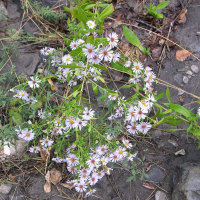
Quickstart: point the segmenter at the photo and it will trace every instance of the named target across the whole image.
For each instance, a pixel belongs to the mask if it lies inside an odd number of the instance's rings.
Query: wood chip
[[[142,186],[148,189],[154,190],[156,188],[154,186],[148,183],[143,183],[143,185]]]
[[[193,53],[194,52],[192,52],[185,50],[177,50],[176,53],[176,59],[179,61],[183,62],[187,57]]]

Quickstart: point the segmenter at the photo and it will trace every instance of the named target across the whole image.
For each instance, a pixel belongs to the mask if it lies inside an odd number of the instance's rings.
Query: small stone
[[[189,80],[190,79],[186,76],[183,77],[183,82],[186,84],[188,84]]]
[[[192,76],[188,75],[189,80]]]
[[[42,74],[44,70],[40,68],[39,70],[38,68],[38,72]]]
[[[186,74],[191,76],[193,74],[192,71],[188,70],[186,73]]]
[[[152,180],[150,181],[159,182],[163,179],[165,175],[164,174],[160,168],[156,166],[155,166],[151,167],[151,168],[148,174],[150,179]]]
[[[182,84],[182,75],[180,74],[176,74],[174,77],[174,81],[180,85]]]
[[[184,72],[188,70],[186,68],[182,68],[177,70],[179,72]]]
[[[178,91],[178,96],[185,94],[184,93],[183,91],[179,90]]]
[[[11,191],[12,187],[12,184],[1,184],[0,187],[0,193],[7,194]]]
[[[167,200],[167,197],[165,193],[161,191],[157,191],[155,195],[155,200]]]
[[[200,35],[200,32],[195,33],[198,35]]]
[[[173,145],[173,146],[178,147],[178,143],[174,140],[170,140],[169,138],[168,142]]]
[[[191,69],[194,73],[198,73],[199,71],[199,70],[198,66],[194,65],[193,66],[192,64]]]
[[[175,155],[185,155],[186,154],[184,149],[182,149],[176,152],[175,151]]]

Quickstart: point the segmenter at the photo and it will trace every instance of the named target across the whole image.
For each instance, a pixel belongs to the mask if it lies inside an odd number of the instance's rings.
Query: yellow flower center
[[[129,145],[129,143],[127,142],[124,144]]]
[[[152,79],[154,77],[150,76],[149,75],[149,79]]]
[[[136,66],[137,71],[139,68],[139,66]]]
[[[123,154],[123,151],[121,150],[120,149],[119,154]]]
[[[26,136],[29,137],[30,135],[30,133],[26,133]]]
[[[67,61],[71,60],[67,57],[66,60]]]
[[[105,159],[103,159],[102,161],[104,164],[105,160]]]
[[[92,23],[90,21],[89,26],[92,26]]]
[[[75,123],[74,122],[71,118],[70,123],[71,124]]]
[[[74,142],[72,146],[76,146],[76,144]]]
[[[60,124],[60,120],[57,120],[57,123]]]
[[[146,73],[150,72],[148,71],[150,70],[146,70]]]
[[[25,94],[23,93],[20,95],[25,96]]]

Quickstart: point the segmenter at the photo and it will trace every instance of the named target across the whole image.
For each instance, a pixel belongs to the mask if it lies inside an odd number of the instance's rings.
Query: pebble
[[[192,76],[193,72],[192,74],[192,71],[189,70],[185,73],[188,75]]]
[[[165,175],[164,174],[160,168],[156,166],[155,166],[151,167],[151,168],[148,174],[150,179],[152,180],[150,181],[159,182],[163,179]]]
[[[178,96],[185,94],[184,93],[183,91],[179,90],[178,91]]]
[[[168,142],[174,146],[177,147],[178,145],[178,143],[174,140],[170,140],[169,138]]]
[[[180,74],[176,74],[174,77],[174,81],[180,85],[182,84],[182,75]]]
[[[179,72],[184,72],[188,70],[186,68],[182,68],[177,70]]]
[[[7,194],[11,191],[13,185],[11,184],[1,184],[0,187],[0,193]]]
[[[186,76],[183,77],[183,82],[186,84],[188,84],[189,80],[190,79]]]
[[[194,73],[198,73],[199,71],[199,70],[198,66],[194,65],[193,66],[192,64],[191,69]]]
[[[155,200],[167,200],[167,197],[165,193],[161,191],[157,191],[155,195]]]

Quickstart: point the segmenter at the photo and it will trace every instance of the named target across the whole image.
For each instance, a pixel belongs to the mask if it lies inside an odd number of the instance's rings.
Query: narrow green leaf
[[[77,49],[73,50],[69,53],[71,56],[75,56],[79,54],[81,51],[82,53],[82,47],[78,47]]]
[[[87,37],[86,42],[87,43],[94,44],[94,37],[95,36],[91,35]]]
[[[200,129],[193,131],[190,132],[193,133],[194,135],[198,135],[199,137],[200,133]]]
[[[67,77],[67,80],[68,84],[71,79],[71,77],[70,72]]]
[[[122,25],[123,31],[123,32],[125,36],[129,42],[137,47],[143,52],[145,51],[143,46],[142,46],[140,41],[137,36],[133,31],[126,27],[127,26]]]
[[[171,103],[170,92],[169,87],[167,87],[166,91],[166,95],[169,102],[170,103]]]
[[[108,72],[110,71],[107,69],[107,68],[97,64],[94,64],[93,66],[99,69],[104,70]]]
[[[163,1],[159,3],[160,4],[153,8],[156,10],[160,10],[166,7],[170,2],[171,1]]]
[[[77,90],[81,89],[82,85],[82,83],[78,85],[73,88],[73,92]],[[86,100],[87,100],[87,99],[86,98]]]
[[[157,96],[154,98],[157,100],[161,99],[164,95],[164,92],[161,93]]]
[[[178,113],[179,113],[186,117],[187,118],[191,117],[191,115],[189,111],[189,110],[182,106],[177,104],[170,104],[169,107],[174,110]]]
[[[79,21],[82,21],[85,26],[86,24],[86,23],[88,20],[86,13],[87,14],[78,4],[77,9],[78,9]]]
[[[97,79],[98,79],[102,82],[105,83],[105,81],[102,77],[98,76]]]
[[[73,65],[58,65],[59,67],[66,68],[73,68],[71,69],[78,68],[84,68],[82,69],[86,68],[84,67]]]
[[[118,71],[124,72],[129,74],[130,72],[130,70],[123,66],[123,64],[119,62],[118,61],[114,63],[112,60],[111,65],[114,69],[120,70]]]
[[[97,84],[96,86],[93,82],[92,84],[92,88],[95,94],[98,95]]]
[[[163,18],[164,17],[163,14],[161,14],[156,11],[150,11],[152,12],[148,12],[156,18]]]
[[[104,94],[104,95],[97,98],[97,101],[104,100],[109,96],[109,93],[108,93]]]
[[[63,6],[63,8],[66,12],[71,13],[71,12],[70,8],[69,8],[65,6]]]
[[[159,117],[163,117],[162,116],[170,113],[174,110],[171,109],[169,109],[159,114]]]
[[[22,120],[22,118],[21,114],[14,112],[13,114],[12,112],[12,117],[11,117],[14,123],[19,124],[21,124]]]
[[[174,132],[175,131],[184,130],[185,131],[187,129],[167,129],[164,131]]]
[[[42,107],[42,102],[43,101],[39,100],[34,104],[32,106],[33,108],[38,109]]]
[[[101,13],[99,16],[100,19],[102,20],[109,16],[109,15],[113,13],[114,9],[113,4],[109,4]]]
[[[176,126],[182,124],[184,121],[181,119],[171,119],[173,120],[169,120],[165,121],[165,123],[171,126]]]
[[[125,181],[128,182],[132,181],[134,177],[132,176],[131,176]]]
[[[123,89],[133,87],[135,84],[133,84],[129,85],[122,86],[119,88],[125,88]]]
[[[71,41],[71,40],[67,38],[63,38],[63,39],[66,43],[67,47]]]

